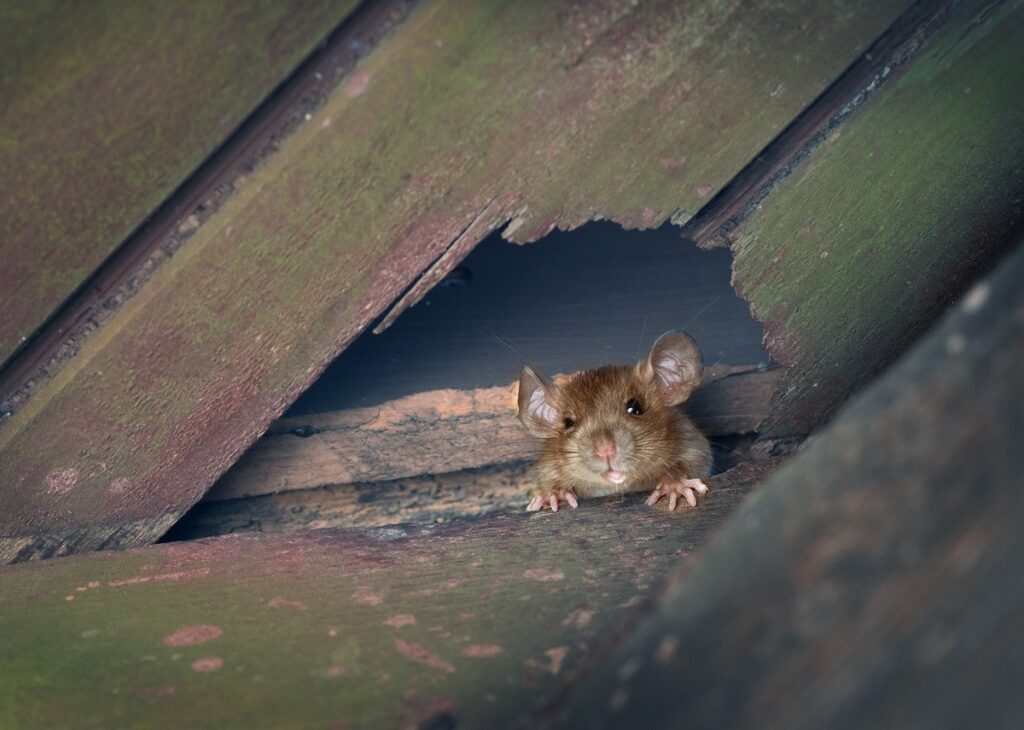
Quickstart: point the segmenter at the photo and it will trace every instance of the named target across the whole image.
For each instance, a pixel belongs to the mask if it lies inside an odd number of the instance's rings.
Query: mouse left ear
[[[538,372],[528,366],[522,369],[519,380],[518,397],[518,415],[529,434],[543,438],[553,436],[558,424],[558,415],[556,393],[556,386],[552,385]]]
[[[680,404],[686,400],[700,383],[703,372],[703,362],[700,350],[693,338],[684,332],[672,331],[661,336],[655,343],[645,359],[639,365],[641,375],[656,386],[664,404],[670,406]]]

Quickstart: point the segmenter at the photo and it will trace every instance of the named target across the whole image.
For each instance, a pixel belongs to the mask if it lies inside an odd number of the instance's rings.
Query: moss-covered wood
[[[452,718],[460,728],[501,728],[549,699],[603,637],[623,629],[641,611],[644,597],[667,571],[684,563],[749,489],[756,470],[712,479],[710,497],[700,509],[675,512],[644,506],[641,499],[584,502],[577,511],[493,517],[431,529],[392,527],[366,532],[319,531],[288,535],[238,536],[73,557],[0,569],[0,726],[7,728],[93,727],[158,728],[284,727],[415,728],[423,720]]]
[[[646,621],[555,712],[551,726],[575,728],[871,728],[1017,728],[1024,714],[1022,637],[1024,633],[1024,549],[1021,433],[1024,428],[1024,241],[992,277],[972,288],[949,316],[876,383],[868,387],[808,447],[774,475],[737,512],[701,554],[695,568],[664,595]]]
[[[1024,3],[1011,1],[994,4],[979,1],[960,4],[911,61],[844,123],[834,129],[734,232],[735,284],[767,331],[767,347],[775,360],[790,367],[791,379],[782,388],[766,431],[775,436],[800,435],[822,421],[857,387],[876,375],[921,333],[924,327],[1012,245],[1024,231],[1024,69],[1020,50],[1024,42]]]
[[[722,3],[504,3],[462,0],[422,5],[262,167],[237,185],[240,189],[70,361],[0,428],[0,559],[7,561],[152,540],[189,507],[333,357],[472,224],[479,235],[512,218],[507,235],[521,241],[601,215],[634,226],[655,226],[679,210],[691,212],[708,199],[895,18],[907,3],[876,2]]]
[[[95,269],[349,12],[355,0],[291,0],[287,2],[202,0],[185,6],[157,1],[64,3],[38,0],[18,0],[0,5],[0,309],[0,362],[7,358]]]

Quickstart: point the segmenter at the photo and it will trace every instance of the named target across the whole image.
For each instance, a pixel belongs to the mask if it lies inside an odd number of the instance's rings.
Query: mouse
[[[685,332],[671,331],[659,337],[645,357],[635,364],[606,366],[582,370],[555,384],[534,367],[526,366],[521,371],[518,384],[518,417],[528,433],[540,440],[541,450],[537,461],[539,489],[529,501],[526,510],[533,513],[548,508],[556,513],[563,502],[576,510],[579,498],[604,496],[652,489],[646,505],[652,506],[667,495],[670,510],[674,512],[681,497],[692,509],[709,490],[704,481],[712,467],[711,447],[708,439],[680,407],[700,384],[703,373],[703,358],[697,342]]]

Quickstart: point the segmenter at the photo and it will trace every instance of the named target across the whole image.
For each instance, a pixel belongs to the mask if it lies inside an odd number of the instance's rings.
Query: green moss
[[[0,7],[0,98],[5,99],[0,124],[0,259],[24,266],[0,279],[0,307],[7,313],[0,323],[0,360],[9,355],[22,336],[30,334],[81,282],[232,130],[352,7],[355,0],[320,0],[277,3],[260,0],[238,4],[206,0],[183,9],[173,4],[147,1],[127,4],[105,0],[91,3],[13,2]]]
[[[1024,231],[1024,140],[1019,131],[1024,128],[1024,71],[1019,50],[1024,38],[1024,4],[1004,3],[982,22],[974,22],[981,3],[967,4],[898,81],[886,87],[810,156],[808,162],[771,194],[744,226],[736,246],[735,281],[770,331],[782,334],[772,354],[793,366],[800,384],[786,417],[811,403],[811,418],[835,406],[850,386],[870,376],[940,308],[958,295],[969,281]]]
[[[610,504],[584,506],[567,520],[515,516],[456,526],[395,540],[396,529],[376,531],[377,539],[329,531],[293,536],[270,535],[167,545],[112,555],[84,556],[4,569],[0,575],[0,724],[5,727],[96,726],[148,727],[327,727],[345,722],[348,728],[413,727],[436,711],[448,710],[462,727],[494,727],[528,714],[546,699],[600,637],[629,621],[638,598],[730,511],[739,497],[723,493],[701,511],[682,514]],[[184,626],[216,626],[223,633],[201,644],[178,646],[166,639]],[[217,656],[223,664],[212,672],[195,671],[193,661]]]

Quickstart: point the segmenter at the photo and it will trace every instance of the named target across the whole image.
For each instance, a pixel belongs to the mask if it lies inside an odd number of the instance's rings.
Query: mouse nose
[[[608,460],[616,456],[616,447],[613,438],[609,435],[601,435],[596,438],[594,442],[594,451],[596,456],[602,460]]]

